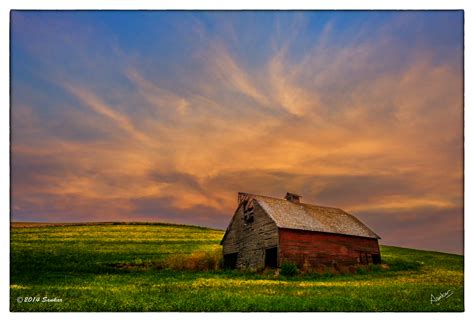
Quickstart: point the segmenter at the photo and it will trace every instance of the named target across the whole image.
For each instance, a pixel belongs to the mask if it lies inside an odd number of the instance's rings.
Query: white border
[[[11,9],[173,9],[218,9],[222,10],[241,9],[357,9],[465,9],[465,166],[465,232],[472,225],[469,216],[473,209],[473,195],[471,185],[473,175],[468,165],[474,163],[472,144],[474,133],[472,125],[473,114],[472,110],[472,64],[469,57],[473,52],[472,44],[473,26],[472,1],[429,1],[409,0],[389,1],[365,0],[327,1],[279,0],[267,1],[245,0],[215,1],[205,0],[196,1],[174,0],[127,0],[69,0],[19,1],[1,0],[0,5],[0,34],[2,38],[0,56],[1,69],[0,79],[2,89],[0,115],[0,139],[1,145],[0,170],[1,184],[0,182],[1,208],[0,238],[2,250],[0,254],[1,271],[0,288],[0,314],[5,315],[3,321],[24,321],[33,319],[47,321],[81,321],[85,319],[100,320],[117,320],[134,321],[138,319],[146,321],[156,320],[187,321],[213,321],[251,319],[262,321],[286,321],[296,319],[311,321],[321,319],[362,321],[381,320],[387,321],[412,320],[428,320],[432,321],[457,320],[472,320],[473,306],[473,285],[469,267],[473,268],[472,249],[473,238],[469,234],[465,233],[465,305],[466,313],[386,313],[381,314],[363,313],[358,314],[348,313],[288,313],[284,314],[268,313],[245,314],[231,313],[194,314],[190,313],[72,313],[9,313],[9,107],[9,38],[9,15]]]

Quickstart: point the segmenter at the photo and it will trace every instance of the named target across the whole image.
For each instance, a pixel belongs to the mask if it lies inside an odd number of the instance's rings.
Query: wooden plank
[[[313,266],[322,264],[327,265],[331,265],[335,263],[349,265],[361,263],[361,253],[364,254],[364,263],[372,263],[372,254],[380,254],[378,243],[378,239],[324,233],[307,231],[286,229],[279,229],[280,261],[280,265],[285,261],[293,262],[301,266],[306,262]]]
[[[243,206],[236,213],[232,224],[226,238],[223,243],[223,250],[224,254],[238,252],[237,267],[255,269],[263,268],[265,264],[265,248],[278,247],[278,229],[273,221],[259,205],[251,199],[250,202],[254,203],[249,207],[253,207],[254,220],[251,224],[245,222]]]

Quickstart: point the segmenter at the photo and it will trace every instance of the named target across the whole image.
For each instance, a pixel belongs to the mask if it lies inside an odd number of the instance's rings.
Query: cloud
[[[360,218],[371,227],[379,227],[377,232],[382,238],[382,243],[389,245],[398,245],[404,247],[416,247],[422,249],[434,249],[440,251],[462,254],[464,248],[463,207],[440,208],[432,207],[416,207],[411,209],[399,210],[370,211],[357,213],[358,217]]]
[[[145,134],[137,129],[135,125],[131,123],[128,117],[122,114],[112,107],[103,102],[101,99],[91,92],[69,84],[62,85],[84,104],[95,112],[103,116],[114,123],[120,129],[127,133],[136,140],[143,143],[148,144],[152,144],[151,139]]]
[[[268,98],[258,90],[257,86],[253,80],[252,81],[251,73],[242,69],[228,51],[223,47],[217,44],[213,50],[211,69],[210,69],[217,81],[221,82],[226,85],[228,90],[238,92],[243,95],[252,98],[257,103],[263,106],[267,106],[269,103]]]
[[[149,219],[147,220],[180,223],[184,223],[212,227],[221,227],[226,225],[228,221],[228,217],[222,214],[222,212],[218,211],[214,208],[207,206],[203,204],[194,206],[190,208],[182,209],[176,207],[172,199],[165,197],[151,197],[149,198],[141,198],[129,200],[134,210],[132,211],[136,214],[136,218]]]
[[[91,23],[89,29],[81,29],[81,15],[63,19],[51,14],[26,13],[13,17],[12,117],[12,219],[17,220],[165,220],[224,228],[235,208],[237,191],[244,191],[279,197],[289,190],[302,194],[305,202],[340,207],[361,217],[389,243],[462,252],[459,239],[463,215],[463,108],[462,41],[453,41],[444,30],[438,43],[428,27],[437,21],[444,21],[455,39],[463,26],[456,18],[440,15],[438,20],[422,15],[390,14],[382,21],[375,15],[353,14],[349,29],[341,20],[346,16],[309,14],[259,15],[257,21],[252,14],[233,14],[224,19],[219,15],[173,15],[162,21],[145,16],[129,20],[131,30],[147,30],[146,36],[132,37],[119,26],[101,16],[85,13]],[[55,60],[51,60],[49,42],[53,48]]]

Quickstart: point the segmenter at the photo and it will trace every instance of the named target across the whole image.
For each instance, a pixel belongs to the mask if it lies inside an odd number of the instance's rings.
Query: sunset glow
[[[235,210],[238,190],[281,198],[289,191],[303,195],[303,202],[341,208],[357,216],[382,237],[381,244],[463,253],[463,12],[356,12],[152,12],[15,12],[11,15],[11,151],[11,221],[161,221],[225,228]]]

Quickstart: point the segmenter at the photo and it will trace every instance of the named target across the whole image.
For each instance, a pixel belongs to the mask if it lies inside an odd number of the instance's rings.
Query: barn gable
[[[228,267],[261,267],[265,265],[265,254],[268,249],[276,249],[278,246],[278,228],[274,222],[260,205],[251,197],[244,201],[240,201],[238,206],[221,242],[223,247],[224,259],[224,264]]]

